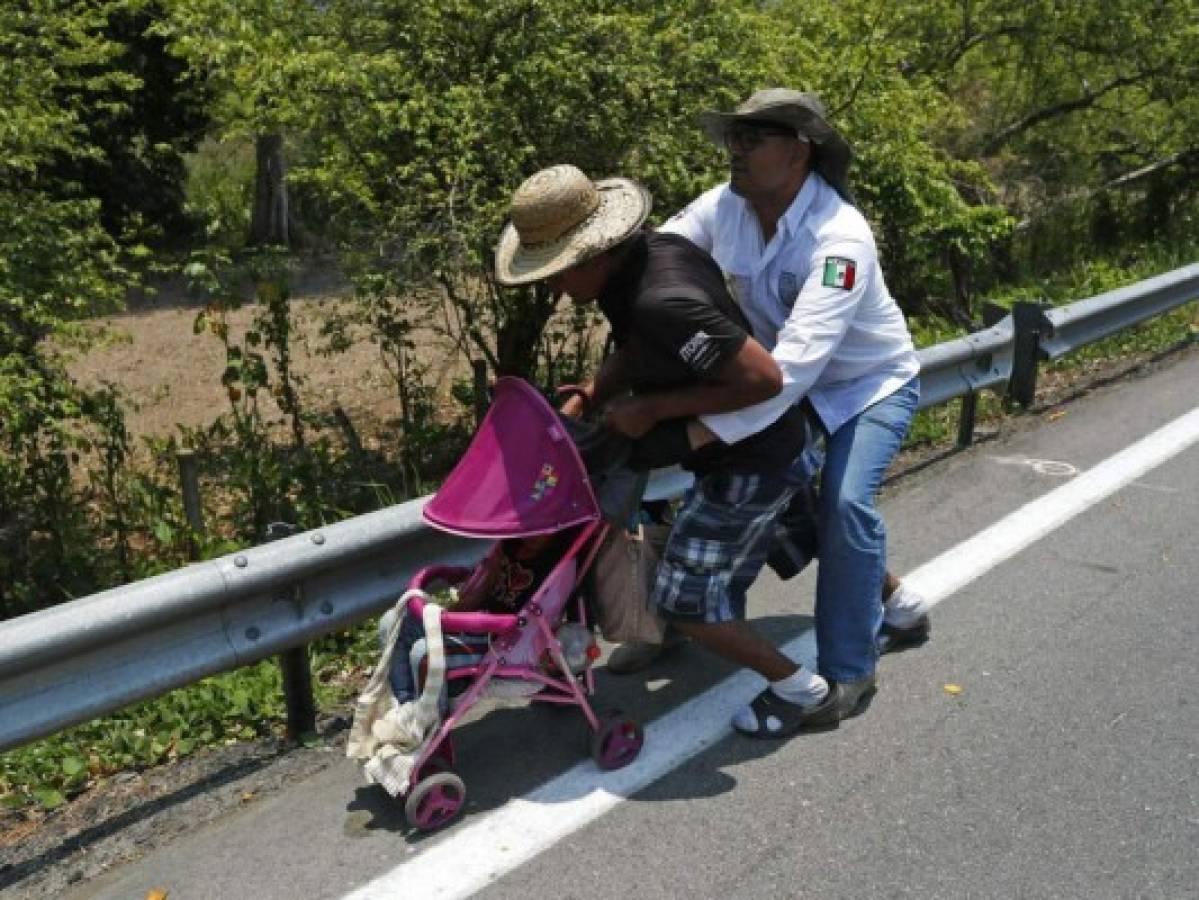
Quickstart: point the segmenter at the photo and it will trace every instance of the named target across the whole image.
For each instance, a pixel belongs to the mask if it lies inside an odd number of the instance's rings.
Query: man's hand
[[[570,397],[560,406],[559,411],[563,416],[573,419],[580,419],[586,410],[586,401],[579,394],[575,394]]]
[[[559,396],[566,395],[567,399],[559,407],[560,414],[571,419],[579,419],[585,414],[592,402],[593,382],[585,385],[566,385],[559,387],[557,392]]]
[[[643,396],[628,395],[612,399],[605,407],[602,416],[603,423],[614,431],[634,439],[644,436],[658,421],[655,405],[650,398]]]
[[[698,450],[707,445],[719,439],[716,434],[712,431],[698,419],[694,419],[687,422],[687,437],[692,450]]]

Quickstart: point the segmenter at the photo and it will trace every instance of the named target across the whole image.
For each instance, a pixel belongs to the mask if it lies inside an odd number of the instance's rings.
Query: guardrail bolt
[[[234,563],[236,567],[240,568],[244,568],[248,566],[248,560],[246,556],[239,555],[234,558]]]
[[[314,533],[311,538],[312,543],[318,545],[323,545],[326,539],[324,535],[319,533]]]
[[[245,634],[248,641],[257,641],[261,634],[260,630],[256,627],[250,627],[246,629]]]

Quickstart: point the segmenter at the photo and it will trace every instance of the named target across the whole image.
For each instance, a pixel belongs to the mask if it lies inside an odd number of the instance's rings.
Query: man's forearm
[[[594,408],[602,407],[607,401],[629,390],[631,384],[623,354],[618,350],[609,355],[601,365],[595,376],[587,385],[588,396]]]
[[[737,384],[715,383],[702,383],[678,389],[669,389],[639,394],[639,398],[646,403],[651,416],[656,422],[671,419],[690,419],[706,414],[729,412],[753,405],[765,399],[759,387]]]
[[[777,366],[764,348],[751,338],[747,338],[734,357],[722,364],[713,377],[684,386],[640,393],[633,396],[616,398],[605,409],[605,422],[615,430],[630,437],[640,438],[660,422],[689,420],[701,415],[734,411],[760,402],[777,394],[781,387],[781,376]]]

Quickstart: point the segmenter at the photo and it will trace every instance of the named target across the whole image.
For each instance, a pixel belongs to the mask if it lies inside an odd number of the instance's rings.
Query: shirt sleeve
[[[845,239],[819,244],[810,261],[810,271],[780,332],[772,354],[783,375],[782,392],[769,400],[732,412],[700,416],[701,421],[725,443],[733,443],[767,428],[810,390],[832,357],[853,320],[876,266],[877,254],[872,242]]]
[[[708,253],[713,252],[715,229],[715,204],[711,194],[705,194],[695,200],[660,226],[658,231],[681,235]]]
[[[711,376],[726,362],[739,352],[748,336],[747,332],[712,303],[689,297],[669,296],[646,304],[638,310],[638,328],[648,335],[652,335],[655,346],[675,357],[700,378]]]

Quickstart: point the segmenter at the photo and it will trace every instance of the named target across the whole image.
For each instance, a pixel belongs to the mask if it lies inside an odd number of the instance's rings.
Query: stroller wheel
[[[591,735],[591,756],[599,768],[607,771],[621,768],[632,762],[637,756],[644,742],[644,731],[634,719],[620,712],[613,712],[602,716],[599,721],[599,728]]]
[[[410,825],[421,831],[432,831],[447,825],[459,815],[464,805],[465,797],[465,785],[459,777],[451,772],[439,772],[419,781],[412,789],[405,802],[405,815]]]

